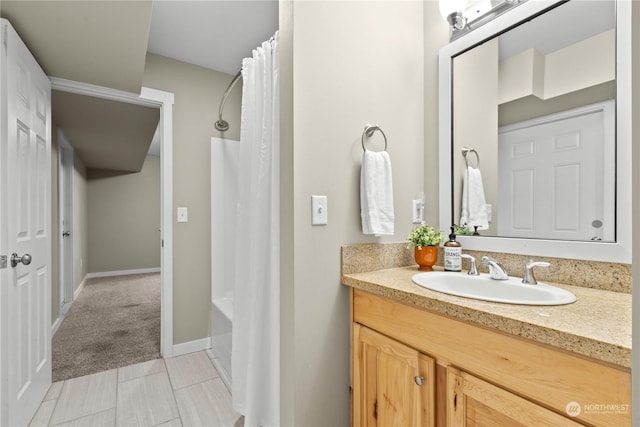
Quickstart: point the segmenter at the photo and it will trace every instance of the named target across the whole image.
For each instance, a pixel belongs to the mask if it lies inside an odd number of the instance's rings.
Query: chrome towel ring
[[[383,135],[384,139],[384,151],[386,151],[388,145],[386,135],[378,125],[372,125],[366,124],[361,138],[363,151],[368,151],[365,146],[365,141],[364,143],[365,136],[370,137],[376,132],[374,131],[378,131]]]
[[[476,158],[476,164],[475,168],[479,168],[479,161],[480,163],[479,155],[475,149],[474,148],[462,147],[461,151],[463,156],[465,160],[466,166],[469,167],[469,161],[468,157],[469,153],[471,153],[475,154]]]

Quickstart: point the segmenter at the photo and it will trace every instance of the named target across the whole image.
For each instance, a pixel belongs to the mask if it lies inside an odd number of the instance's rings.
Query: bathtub
[[[240,151],[240,143],[236,141],[217,138],[211,138],[211,315],[211,349],[209,353],[216,368],[227,388],[231,390],[232,315],[235,277],[237,211],[238,166]]]
[[[211,328],[212,346],[210,354],[212,361],[222,380],[228,389],[231,390],[231,363],[232,329],[232,313],[233,297],[224,297],[222,298],[213,298],[211,306]]]

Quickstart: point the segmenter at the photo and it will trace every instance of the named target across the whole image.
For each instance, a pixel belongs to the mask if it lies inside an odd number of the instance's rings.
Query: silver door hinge
[[[1,255],[0,258],[0,269],[4,269],[7,268],[7,256],[5,255]]]

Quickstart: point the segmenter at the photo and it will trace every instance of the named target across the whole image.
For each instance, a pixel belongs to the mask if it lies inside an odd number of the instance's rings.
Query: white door
[[[2,113],[0,169],[0,206],[2,229],[0,236],[0,254],[9,257],[7,268],[1,270],[0,297],[0,341],[1,425],[19,426],[28,424],[51,384],[51,301],[50,296],[51,276],[51,238],[50,234],[51,214],[51,157],[50,82],[13,29],[6,20],[2,20],[2,83],[0,96],[3,108]],[[12,267],[12,253],[16,254],[13,258],[19,262]],[[29,264],[27,256],[32,257]]]
[[[67,140],[62,132],[58,129],[58,194],[59,228],[60,233],[57,237],[59,244],[59,279],[60,315],[65,314],[73,301],[73,291],[74,285],[73,268],[73,171],[74,153],[73,148]]]
[[[502,129],[499,136],[499,172],[498,235],[509,237],[530,237],[580,241],[595,240],[614,241],[614,188],[615,166],[613,157],[605,157],[605,145],[613,142],[613,127],[609,125],[613,118],[613,107],[608,104],[600,104],[594,108],[589,107]]]

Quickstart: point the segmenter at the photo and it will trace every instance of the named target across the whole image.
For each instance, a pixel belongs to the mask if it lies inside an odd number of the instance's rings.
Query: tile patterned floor
[[[243,418],[232,410],[230,394],[204,351],[166,359],[159,359],[69,380],[54,383],[31,422],[30,427],[69,426],[77,427],[94,426],[98,427],[135,426],[192,427],[202,426],[213,427],[222,426],[243,427]]]

